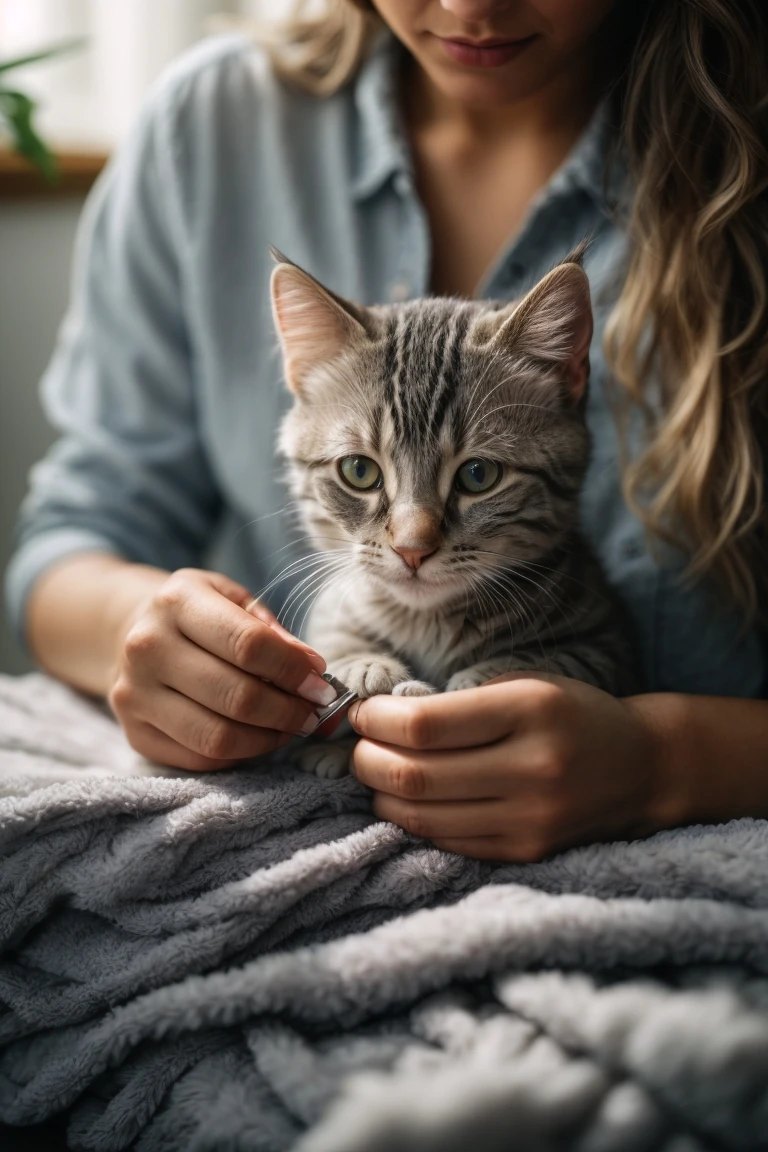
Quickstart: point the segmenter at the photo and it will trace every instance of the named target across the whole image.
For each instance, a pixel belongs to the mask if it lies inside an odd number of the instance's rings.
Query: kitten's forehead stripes
[[[398,335],[399,319],[397,314],[392,314],[388,321],[385,342],[385,400],[390,412],[395,435],[398,440],[400,436],[400,415],[395,403],[396,380],[399,374],[398,355],[398,348],[399,344]]]
[[[453,307],[440,314],[436,309],[425,309],[422,303],[420,308],[406,306],[393,314],[387,333],[386,368],[386,387],[396,442],[403,451],[429,451],[439,434],[457,390],[461,365],[461,352],[470,325],[470,309]]]
[[[439,367],[439,372],[431,407],[429,425],[431,434],[436,437],[441,429],[450,405],[456,394],[459,378],[462,350],[469,327],[470,318],[467,311],[459,311],[449,318],[447,323],[442,326],[442,355]]]

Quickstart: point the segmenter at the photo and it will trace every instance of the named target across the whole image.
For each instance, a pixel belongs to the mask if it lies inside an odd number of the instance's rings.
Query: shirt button
[[[636,541],[626,541],[622,547],[622,552],[625,557],[629,559],[637,559],[641,557],[644,551],[641,545]]]
[[[389,300],[393,303],[403,303],[411,297],[411,285],[405,280],[395,281],[390,287],[389,292]]]

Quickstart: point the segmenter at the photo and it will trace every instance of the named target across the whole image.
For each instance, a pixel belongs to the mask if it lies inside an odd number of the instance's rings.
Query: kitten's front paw
[[[445,688],[445,692],[459,691],[478,687],[487,682],[492,676],[489,677],[484,671],[470,668],[459,672],[453,675],[448,681]]]
[[[406,680],[396,685],[392,690],[392,696],[418,697],[431,695],[438,691],[436,687],[426,682],[415,680]]]
[[[373,656],[352,660],[348,663],[334,666],[329,671],[363,699],[374,695],[392,693],[395,686],[411,679],[408,670],[398,661],[392,658]]]
[[[295,755],[298,766],[303,771],[327,779],[338,779],[348,774],[351,757],[351,749],[349,743],[336,743],[329,741],[325,743],[319,743],[307,744],[297,750]]]

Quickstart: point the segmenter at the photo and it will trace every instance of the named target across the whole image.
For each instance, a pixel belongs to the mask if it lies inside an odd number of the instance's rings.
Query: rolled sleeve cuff
[[[114,542],[96,533],[80,529],[63,529],[48,532],[30,539],[16,551],[6,571],[5,580],[5,598],[7,617],[12,631],[23,652],[32,659],[32,654],[27,635],[26,620],[27,601],[34,584],[47,568],[67,556],[87,552],[100,552],[119,556],[124,555]]]

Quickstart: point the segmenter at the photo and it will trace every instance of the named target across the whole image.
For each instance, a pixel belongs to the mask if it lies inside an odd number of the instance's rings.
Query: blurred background
[[[13,548],[13,526],[31,465],[42,456],[54,437],[39,409],[38,387],[68,300],[73,241],[85,194],[108,157],[129,130],[150,84],[172,59],[220,26],[218,18],[279,18],[291,0],[0,0],[0,64],[72,38],[85,37],[86,47],[63,58],[12,71],[12,86],[34,98],[39,104],[38,126],[61,159],[62,179],[58,187],[49,187],[13,154],[0,131],[0,573],[5,567]],[[3,619],[0,623],[0,672],[21,674],[30,668]]]

